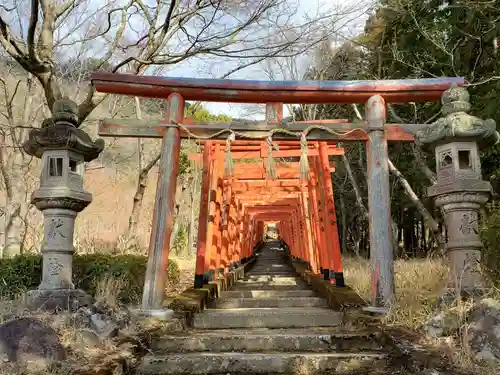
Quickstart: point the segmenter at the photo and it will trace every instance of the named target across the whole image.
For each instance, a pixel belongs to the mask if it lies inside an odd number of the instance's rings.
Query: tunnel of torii
[[[333,158],[344,153],[338,142],[366,141],[370,248],[372,271],[372,304],[377,307],[388,306],[394,293],[394,279],[387,141],[413,141],[414,134],[424,126],[420,124],[386,124],[386,103],[436,101],[452,84],[463,85],[463,78],[370,81],[285,81],[279,82],[172,78],[105,73],[95,73],[91,78],[97,92],[167,99],[167,119],[159,121],[106,119],[99,122],[99,135],[109,137],[163,138],[145,287],[142,304],[143,309],[158,309],[162,306],[170,239],[172,232],[181,138],[198,140],[203,147],[202,153],[189,155],[190,159],[202,164],[202,184],[200,202],[196,265],[194,285],[197,289],[248,259],[258,244],[263,241],[268,223],[276,223],[280,237],[293,258],[307,263],[311,272],[322,275],[325,280],[339,287],[345,286],[331,175],[334,170]],[[196,122],[184,116],[184,100],[266,104],[266,121],[235,121],[227,123]],[[342,104],[365,103],[365,120],[354,124],[342,119],[289,122],[283,121],[283,104]],[[285,157],[295,161],[284,162]]]

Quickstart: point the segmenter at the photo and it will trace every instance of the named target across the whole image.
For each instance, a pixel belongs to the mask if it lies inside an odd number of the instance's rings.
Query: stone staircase
[[[255,264],[242,280],[236,282],[232,290],[223,292],[210,308],[194,315],[192,328],[186,332],[164,336],[152,343],[152,353],[144,357],[139,369],[140,374],[289,374],[371,374],[374,368],[386,366],[386,352],[370,330],[350,329],[342,325],[342,314],[329,308],[326,300],[317,296],[304,281],[297,277],[294,268],[286,263],[284,251],[278,247],[278,242],[268,242],[258,255]]]

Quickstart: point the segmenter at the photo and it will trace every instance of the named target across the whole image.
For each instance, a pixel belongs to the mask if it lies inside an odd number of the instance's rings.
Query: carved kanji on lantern
[[[92,201],[92,195],[85,191],[83,178],[84,162],[95,160],[105,147],[102,139],[93,142],[87,133],[78,128],[78,106],[69,99],[60,99],[54,104],[52,117],[43,121],[41,128],[31,130],[27,141],[23,146],[26,153],[42,159],[42,169],[39,188],[33,193],[31,201],[44,215],[44,240],[42,245],[43,267],[41,283],[37,290],[29,292],[34,307],[48,309],[65,309],[74,305],[89,303],[90,297],[82,291],[75,289],[72,280],[72,259],[74,251],[73,240],[76,215]]]
[[[483,120],[466,113],[470,110],[469,95],[465,88],[454,85],[442,94],[442,109],[443,117],[416,134],[415,141],[424,150],[428,152],[435,151],[437,177],[438,183],[428,188],[428,195],[435,198],[436,205],[443,208],[448,234],[446,248],[449,258],[454,286],[463,294],[470,295],[482,290],[483,286],[481,275],[478,269],[482,245],[478,230],[478,211],[489,200],[491,193],[491,183],[482,180],[479,150],[496,144],[500,138],[496,128],[495,121],[491,119]]]

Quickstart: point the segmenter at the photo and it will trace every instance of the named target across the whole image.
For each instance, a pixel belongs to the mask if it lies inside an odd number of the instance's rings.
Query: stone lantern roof
[[[26,153],[41,159],[43,152],[49,150],[70,150],[83,155],[85,163],[91,161],[97,158],[104,148],[104,140],[98,139],[94,142],[86,132],[79,128],[78,119],[78,106],[68,98],[63,98],[54,103],[52,117],[44,120],[40,128],[32,129],[29,134],[29,139],[23,144],[23,148]]]
[[[442,105],[441,111],[444,116],[439,119],[422,130],[416,133],[415,138],[415,143],[425,151],[430,151],[440,144],[463,141],[469,142],[475,141],[480,149],[489,147],[495,145],[500,140],[500,136],[496,129],[496,124],[494,120],[490,119],[483,120],[477,117],[468,114],[471,108],[469,94],[465,88],[453,84],[449,89],[444,92],[441,99]]]

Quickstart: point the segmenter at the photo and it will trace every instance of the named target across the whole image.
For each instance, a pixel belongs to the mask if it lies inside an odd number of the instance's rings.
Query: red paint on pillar
[[[200,198],[200,204],[198,230],[197,253],[195,276],[195,288],[202,288],[202,281],[200,286],[200,279],[202,280],[204,273],[208,270],[206,266],[207,262],[206,258],[207,256],[207,230],[209,206],[210,188],[210,165],[212,157],[212,142],[208,141],[204,143],[203,157],[202,184]]]
[[[323,170],[323,175],[327,198],[326,203],[328,222],[327,220],[328,233],[330,233],[330,239],[332,243],[332,256],[330,259],[330,265],[336,273],[343,273],[340,244],[338,230],[334,199],[333,185],[331,180],[330,169],[330,164],[328,159],[327,146],[325,142],[319,142],[320,152],[320,157]]]

